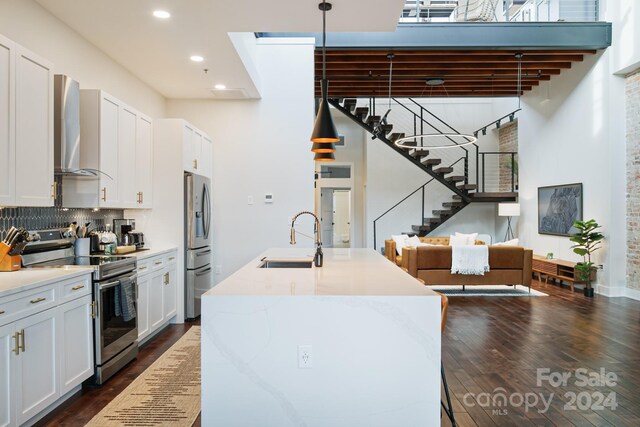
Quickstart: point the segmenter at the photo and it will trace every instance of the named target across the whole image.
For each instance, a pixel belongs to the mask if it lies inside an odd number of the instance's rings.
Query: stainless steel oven
[[[138,290],[136,273],[128,272],[121,275],[94,282],[93,287],[95,319],[94,323],[96,374],[96,383],[101,384],[130,361],[136,357],[138,352],[137,342],[138,332],[137,301]]]

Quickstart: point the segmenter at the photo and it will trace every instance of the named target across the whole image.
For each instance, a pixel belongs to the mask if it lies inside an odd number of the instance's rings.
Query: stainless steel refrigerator
[[[212,252],[211,247],[211,206],[210,179],[199,175],[185,173],[185,262],[186,266],[185,273],[185,308],[186,318],[190,320],[199,317],[201,313],[201,295],[212,287],[211,261]]]

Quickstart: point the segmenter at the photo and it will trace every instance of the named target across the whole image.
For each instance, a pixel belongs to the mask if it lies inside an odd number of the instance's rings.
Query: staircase
[[[436,150],[432,153],[423,149],[403,149],[398,147],[393,143],[398,139],[404,137],[405,133],[393,132],[393,125],[388,123],[380,125],[381,117],[370,111],[369,107],[358,106],[358,100],[349,98],[344,100],[330,99],[329,103],[342,113],[383,143],[415,165],[453,193],[451,199],[443,201],[441,209],[433,210],[430,217],[423,216],[422,224],[413,225],[411,231],[405,234],[424,236],[432,232],[471,203],[478,202],[501,202],[516,201],[517,193],[509,192],[481,193],[477,191],[479,180],[476,175],[476,183],[470,183],[469,176],[469,151],[464,147],[460,147],[461,157],[448,165],[443,165],[443,159],[436,157],[437,152],[442,150]],[[436,131],[435,133],[444,133],[422,118],[422,114],[417,118]],[[404,201],[406,198],[387,211],[384,215]],[[476,163],[479,157],[476,144]],[[438,121],[452,129],[444,122],[436,117]],[[459,166],[455,168],[458,163],[462,163],[462,173]],[[413,145],[410,141],[402,145]],[[404,107],[415,115],[409,108]],[[427,182],[422,188],[423,192]],[[419,189],[410,194],[416,193]]]

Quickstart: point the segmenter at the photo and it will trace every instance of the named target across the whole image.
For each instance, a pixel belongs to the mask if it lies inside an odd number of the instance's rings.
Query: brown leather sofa
[[[402,263],[402,256],[397,254],[396,243],[394,240],[390,239],[385,241],[385,257],[399,266],[407,268]],[[442,245],[449,246],[449,237],[418,237],[422,243],[426,243],[434,245]],[[475,243],[477,245],[482,245],[486,243],[480,240],[476,240]]]
[[[532,259],[533,251],[522,247],[508,246],[489,246],[489,261],[490,271],[482,275],[471,275],[451,274],[451,246],[428,246],[427,247],[407,248],[403,249],[404,266],[411,275],[421,280],[427,285],[520,285],[527,286],[530,290],[532,275]]]

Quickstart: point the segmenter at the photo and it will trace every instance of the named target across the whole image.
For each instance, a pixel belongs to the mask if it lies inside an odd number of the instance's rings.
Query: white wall
[[[53,63],[55,74],[66,74],[79,81],[81,89],[102,89],[144,113],[154,118],[163,117],[165,112],[165,98],[132,74],[32,0],[2,0],[0,4],[0,33]]]
[[[302,210],[313,210],[314,164],[309,140],[314,119],[313,82],[313,41],[263,39],[256,45],[254,62],[262,79],[262,99],[243,101],[170,100],[167,104],[168,116],[182,117],[209,134],[213,140],[213,265],[221,267],[222,273],[213,277],[216,284],[268,247],[285,247],[289,245],[290,217]],[[310,218],[300,218],[297,228],[306,234],[313,233]],[[312,240],[298,238],[299,246],[312,246]],[[265,204],[263,200],[266,193],[273,194],[273,204]],[[254,197],[253,205],[248,204],[248,196]]]

